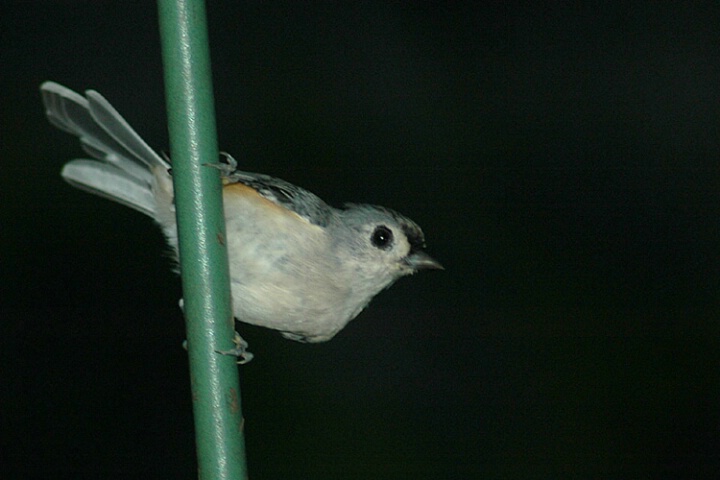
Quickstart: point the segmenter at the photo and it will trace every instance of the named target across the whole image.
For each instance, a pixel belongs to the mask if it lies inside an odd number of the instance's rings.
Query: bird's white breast
[[[346,303],[349,298],[348,280],[334,253],[327,232],[291,211],[262,197],[252,188],[239,184],[225,186],[224,195],[228,253],[230,262],[234,315],[241,321],[308,337],[318,336],[318,341],[329,339],[350,320]]]

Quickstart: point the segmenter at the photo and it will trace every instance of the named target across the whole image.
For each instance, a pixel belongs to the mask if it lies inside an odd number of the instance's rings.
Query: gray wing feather
[[[236,170],[226,176],[230,182],[236,182],[244,184],[256,190],[260,195],[278,205],[293,211],[313,224],[324,227],[328,224],[332,215],[333,209],[313,193],[280,179],[266,175]]]

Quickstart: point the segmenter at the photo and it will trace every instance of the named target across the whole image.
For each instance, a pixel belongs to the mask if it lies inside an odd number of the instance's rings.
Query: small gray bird
[[[240,321],[277,330],[290,339],[305,342],[328,341],[361,312],[375,295],[402,277],[423,269],[442,269],[442,265],[424,252],[424,235],[419,226],[411,220],[388,208],[362,204],[347,204],[341,209],[332,208],[312,193],[282,180],[265,175],[238,171],[234,159],[228,155],[226,164],[217,164],[223,175],[223,197],[234,316]],[[170,164],[150,148],[109,103],[97,92],[89,90],[84,97],[56,83],[46,82],[40,86],[47,116],[53,125],[79,137],[84,150],[97,160],[77,159],[65,164],[61,176],[72,185],[136,209],[154,219],[162,228],[168,243],[177,255],[177,233]],[[241,338],[237,337],[238,350],[232,352],[248,361],[250,357]]]

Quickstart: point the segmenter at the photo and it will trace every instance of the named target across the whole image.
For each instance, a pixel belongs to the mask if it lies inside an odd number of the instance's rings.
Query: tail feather
[[[152,150],[122,117],[100,94],[94,91],[86,91],[86,98],[55,82],[45,82],[40,86],[47,117],[53,125],[80,138],[84,150],[99,161],[85,160],[75,160],[67,164],[62,171],[63,178],[75,186],[126,205],[152,217],[156,215],[153,189],[157,180],[154,176],[159,172],[166,172],[171,166]]]
[[[139,211],[155,219],[156,202],[152,190],[143,182],[112,165],[86,159],[77,159],[67,163],[63,168],[61,175],[70,184],[79,188],[122,204]]]
[[[155,151],[151,149],[107,100],[95,91],[91,90],[86,92],[86,96],[88,101],[90,112],[96,123],[101,126],[108,135],[124,148],[125,151],[129,152],[136,158],[145,164],[151,171],[155,167],[161,167],[168,168],[169,166]]]

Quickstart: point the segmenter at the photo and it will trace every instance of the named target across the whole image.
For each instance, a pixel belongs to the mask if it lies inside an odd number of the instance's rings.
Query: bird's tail
[[[84,96],[54,82],[45,82],[40,87],[48,119],[55,126],[79,137],[84,150],[97,160],[81,159],[72,160],[63,167],[61,176],[72,185],[136,209],[163,224],[163,216],[170,214],[172,199],[172,185],[169,173],[170,165],[147,145],[105,98],[95,91],[89,89]]]

